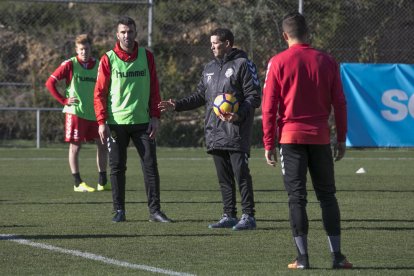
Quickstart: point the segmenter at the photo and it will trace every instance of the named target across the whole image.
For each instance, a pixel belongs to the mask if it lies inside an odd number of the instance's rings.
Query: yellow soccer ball
[[[213,110],[217,116],[224,115],[222,114],[229,113],[233,113],[237,112],[239,107],[239,103],[237,99],[233,94],[227,93],[222,93],[224,94],[219,94],[215,99],[213,105]]]

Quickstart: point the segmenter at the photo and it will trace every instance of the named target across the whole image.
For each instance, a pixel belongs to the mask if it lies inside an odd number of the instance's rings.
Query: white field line
[[[103,262],[104,263],[127,268],[146,271],[168,275],[185,276],[191,276],[195,275],[181,272],[177,272],[173,271],[145,265],[131,263],[114,259],[109,258],[91,253],[74,250],[66,249],[46,244],[34,242],[30,241],[31,240],[22,239],[15,235],[9,234],[0,234],[0,240],[6,240],[14,242],[25,245],[48,250],[80,257],[86,259]]]

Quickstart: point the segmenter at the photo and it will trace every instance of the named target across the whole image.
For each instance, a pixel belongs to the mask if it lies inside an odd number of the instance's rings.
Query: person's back
[[[288,143],[293,142],[298,139],[296,133],[294,138],[290,136],[291,132],[305,132],[300,136],[301,143],[324,144],[329,142],[329,127],[327,122],[331,112],[332,105],[337,108],[344,108],[345,99],[342,94],[337,92],[342,90],[338,76],[338,67],[334,59],[327,54],[313,48],[307,44],[303,43],[299,43],[291,46],[289,49],[275,56],[270,61],[269,66],[278,70],[270,70],[270,74],[278,74],[267,79],[266,86],[276,86],[280,92],[279,113],[280,116],[278,120],[279,132],[282,136],[280,141]],[[312,138],[308,139],[306,132],[310,133]],[[272,80],[279,80],[273,84]]]
[[[309,224],[306,208],[307,202],[307,173],[309,172],[317,199],[321,204],[323,225],[328,237],[332,259],[332,268],[352,268],[352,265],[341,252],[340,235],[341,235],[339,206],[335,195],[336,191],[334,173],[333,154],[337,162],[344,156],[346,148],[345,144],[347,120],[346,109],[346,100],[344,96],[337,64],[330,56],[312,48],[306,43],[308,31],[305,19],[301,14],[295,12],[285,16],[282,24],[283,36],[288,45],[289,49],[273,57],[269,62],[263,95],[262,117],[266,163],[274,167],[277,161],[275,145],[276,131],[276,121],[278,117],[278,133],[277,137],[281,162],[284,185],[288,195],[289,213],[292,232],[298,254],[294,262],[287,266],[291,269],[309,269],[308,238]],[[332,110],[334,111],[337,134],[337,142],[332,155],[328,119]]]

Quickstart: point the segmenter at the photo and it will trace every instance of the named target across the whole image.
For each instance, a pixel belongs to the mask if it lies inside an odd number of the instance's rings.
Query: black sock
[[[331,253],[332,257],[332,258],[335,262],[335,260],[341,261],[346,258],[345,257],[340,251],[338,252],[333,252]]]
[[[341,246],[341,240],[340,235],[336,235],[338,236],[328,236],[328,240],[331,252],[340,252]]]
[[[76,174],[72,174],[74,178],[75,182],[75,186],[78,187],[80,183],[81,183],[83,182],[80,176],[80,173],[74,173]]]
[[[104,172],[99,172],[99,178],[98,183],[103,186],[107,184],[107,176],[106,171],[102,171]]]
[[[309,266],[309,259],[308,254],[301,255],[299,254],[297,258],[297,259],[299,262],[299,263],[304,265]]]

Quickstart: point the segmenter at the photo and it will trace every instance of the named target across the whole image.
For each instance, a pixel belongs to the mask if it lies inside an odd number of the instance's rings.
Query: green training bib
[[[149,112],[150,84],[150,79],[146,52],[145,48],[139,47],[137,59],[131,62],[125,62],[118,57],[113,50],[109,51],[106,53],[109,59],[111,70],[111,81],[108,98],[108,113],[107,124],[137,124],[148,123],[150,119]]]
[[[96,118],[94,110],[94,89],[96,81],[97,75],[98,66],[97,62],[92,69],[84,69],[75,56],[70,59],[73,65],[73,74],[72,79],[70,85],[66,89],[65,94],[67,98],[72,97],[76,97],[79,101],[79,103],[71,105],[72,106],[65,105],[62,112],[73,114],[81,118],[89,120],[96,121]]]

